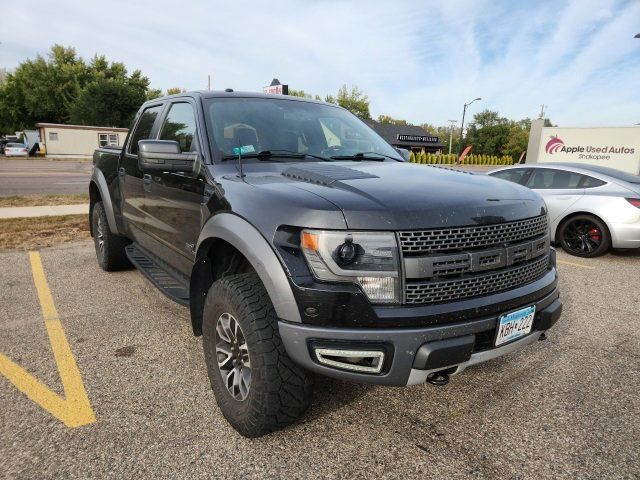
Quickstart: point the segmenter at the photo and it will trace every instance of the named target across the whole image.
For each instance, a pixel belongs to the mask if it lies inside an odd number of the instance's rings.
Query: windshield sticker
[[[244,145],[246,146],[236,147],[233,149],[233,153],[237,155],[240,154],[245,154],[255,152],[255,149],[253,145]]]

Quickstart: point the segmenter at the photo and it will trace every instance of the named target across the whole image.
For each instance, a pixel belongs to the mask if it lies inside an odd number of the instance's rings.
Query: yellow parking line
[[[578,263],[571,262],[562,260],[557,260],[558,265],[559,264],[563,264],[582,268],[594,270],[597,268],[595,267]]]
[[[67,426],[73,428],[93,423],[96,419],[85,389],[74,357],[58,316],[53,299],[47,283],[40,256],[38,252],[29,252],[33,277],[50,343],[64,390],[65,398],[61,397],[7,357],[0,353],[0,373],[6,377],[9,381],[32,400],[61,421]]]

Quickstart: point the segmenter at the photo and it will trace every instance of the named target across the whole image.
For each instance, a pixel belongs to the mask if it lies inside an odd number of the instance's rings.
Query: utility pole
[[[460,140],[457,151],[458,160],[458,162],[460,157],[463,140],[463,132],[465,116],[466,112],[466,108],[476,101],[482,100],[481,97],[478,97],[473,100],[469,102],[464,104],[462,120],[460,131]]]
[[[208,75],[208,85],[207,89],[210,90],[211,90],[211,75]]]
[[[450,121],[450,134],[449,145],[449,149],[448,153],[451,154],[452,152],[452,147],[453,131],[457,122],[457,120],[448,120],[449,123]]]
[[[538,118],[540,119],[544,119],[545,109],[547,106],[544,104],[541,105],[541,110]]]

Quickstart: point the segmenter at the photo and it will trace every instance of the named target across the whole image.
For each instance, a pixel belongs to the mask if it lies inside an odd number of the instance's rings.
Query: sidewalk
[[[31,217],[54,216],[84,214],[88,214],[89,210],[89,204],[77,204],[75,205],[39,206],[23,207],[4,207],[0,208],[0,219],[17,218]]]

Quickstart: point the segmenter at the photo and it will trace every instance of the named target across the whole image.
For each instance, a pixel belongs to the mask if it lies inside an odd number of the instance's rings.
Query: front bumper
[[[531,333],[520,339],[497,348],[492,347],[498,320],[498,314],[467,321],[462,321],[421,328],[372,329],[368,328],[335,328],[291,323],[279,321],[279,332],[289,356],[300,365],[312,371],[331,377],[359,382],[396,386],[424,383],[430,373],[447,369],[457,374],[468,366],[486,361],[520,349],[538,339],[541,333],[552,327],[561,315],[562,307],[557,289],[534,302],[529,302],[519,306],[536,305],[536,314]],[[351,348],[367,349],[373,346],[383,346],[387,353],[384,367],[379,374],[359,373],[319,364],[310,345],[320,342],[324,345],[331,344],[336,346],[347,345]],[[448,344],[453,339],[464,339],[463,343],[473,343],[465,354],[454,348],[447,350]],[[429,361],[429,351],[438,350],[438,361]],[[452,358],[450,364],[442,359]]]

